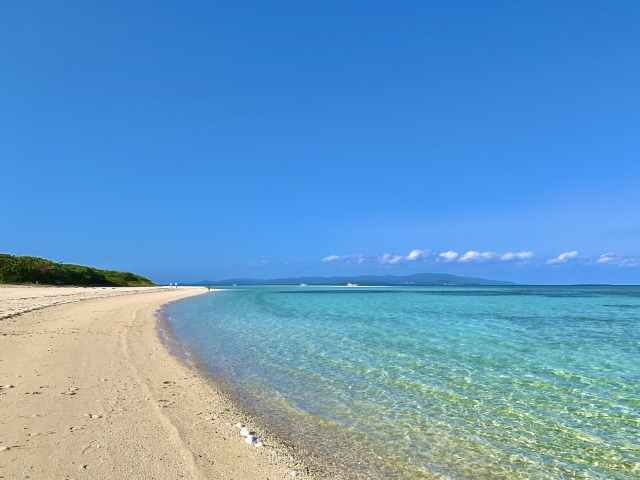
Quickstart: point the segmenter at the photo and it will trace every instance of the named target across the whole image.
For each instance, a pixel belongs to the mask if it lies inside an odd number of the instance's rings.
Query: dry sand
[[[24,286],[0,285],[0,319],[50,306],[92,299],[146,292],[165,290],[169,287],[124,287],[120,288],[108,287],[46,287]]]
[[[310,478],[311,474],[295,458],[292,452],[260,430],[255,433],[264,440],[264,448],[247,444],[234,423],[247,421],[211,383],[169,353],[160,340],[157,329],[157,311],[162,304],[188,296],[204,293],[205,289],[97,289],[5,287],[0,289],[0,338],[0,478],[111,479],[267,479],[292,478],[292,470],[300,477]],[[19,316],[16,312],[32,310]]]

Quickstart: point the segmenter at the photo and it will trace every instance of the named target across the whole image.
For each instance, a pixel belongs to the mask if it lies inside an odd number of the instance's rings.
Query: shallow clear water
[[[305,433],[321,448],[335,449],[339,446],[369,464],[381,466],[391,478],[427,478],[442,475],[452,478],[640,478],[640,287],[545,287],[238,287],[176,302],[168,307],[166,315],[177,339],[202,359],[206,367],[242,388],[258,406],[275,406],[309,429]]]

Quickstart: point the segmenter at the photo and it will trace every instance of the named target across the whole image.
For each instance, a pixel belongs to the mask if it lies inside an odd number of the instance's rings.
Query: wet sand
[[[183,364],[166,349],[158,335],[157,313],[161,305],[192,295],[217,293],[198,288],[144,288],[133,291],[122,289],[84,289],[32,287],[1,287],[0,293],[0,366],[0,478],[35,478],[236,479],[245,478],[270,479],[312,476],[292,451],[254,425],[235,408],[231,401],[195,370]],[[234,425],[242,421],[263,441],[264,448],[247,443]],[[69,298],[71,290],[85,290],[76,298]],[[16,306],[29,312],[16,315]],[[86,298],[97,294],[104,298]]]

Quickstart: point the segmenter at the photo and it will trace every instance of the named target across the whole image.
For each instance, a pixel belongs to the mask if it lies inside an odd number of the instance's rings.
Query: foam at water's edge
[[[166,347],[170,354],[176,357],[189,368],[193,368],[192,356],[184,345],[175,339],[169,324],[166,320],[164,314],[166,311],[166,304],[160,308],[156,314],[156,326],[158,334],[162,344]]]

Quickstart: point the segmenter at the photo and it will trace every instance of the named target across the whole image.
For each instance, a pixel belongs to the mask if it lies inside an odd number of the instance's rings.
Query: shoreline
[[[234,425],[239,421],[253,427],[253,421],[207,378],[196,364],[189,366],[179,360],[161,340],[158,321],[162,305],[194,295],[207,293],[205,289],[167,288],[48,306],[0,319],[0,477],[61,478],[270,478],[291,478],[294,471],[298,477],[315,478],[294,451],[255,424],[256,430],[266,447],[249,446]]]
[[[157,323],[158,335],[169,352],[188,368],[199,375],[230,402],[243,423],[252,425],[261,437],[266,437],[281,449],[285,449],[302,463],[307,474],[312,478],[329,478],[337,480],[352,479],[390,478],[394,473],[380,465],[370,454],[365,460],[361,455],[362,451],[345,449],[344,440],[344,430],[352,430],[339,424],[329,428],[330,421],[321,417],[279,405],[259,396],[253,391],[222,374],[208,368],[204,359],[190,350],[189,346],[177,339],[168,317],[168,306],[178,300],[164,304],[157,312]],[[335,428],[342,429],[340,437]]]
[[[284,412],[276,411],[280,421],[273,419],[274,411],[253,398],[249,392],[245,391],[231,380],[207,369],[202,358],[191,351],[188,346],[176,339],[173,329],[166,316],[167,305],[184,299],[178,299],[164,304],[156,312],[156,326],[158,337],[169,353],[191,372],[194,372],[230,404],[232,412],[232,426],[239,422],[251,427],[252,432],[262,440],[267,439],[268,446],[282,452],[286,452],[287,457],[294,459],[296,465],[295,476],[314,479],[329,478],[336,480],[363,478],[356,469],[340,462],[333,456],[329,458],[322,458],[313,450],[309,444],[296,438],[296,432],[285,427],[293,418],[281,418]],[[212,288],[211,292],[223,290]],[[294,423],[300,424],[299,419]]]

